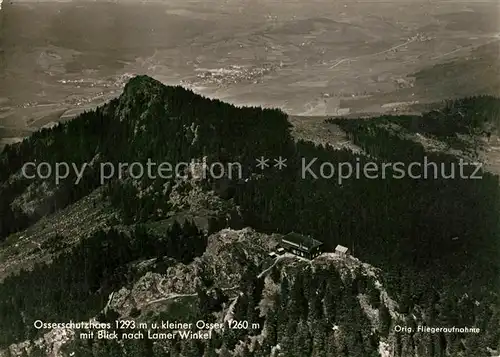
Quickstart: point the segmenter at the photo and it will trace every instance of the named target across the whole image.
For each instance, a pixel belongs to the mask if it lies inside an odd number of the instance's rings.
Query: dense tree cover
[[[238,201],[246,210],[248,222],[253,226],[272,231],[288,232],[293,231],[308,233],[323,241],[328,249],[332,249],[337,243],[353,248],[355,255],[388,271],[405,275],[404,271],[412,272],[410,280],[429,286],[439,286],[443,278],[460,279],[462,287],[469,287],[468,282],[491,281],[499,270],[494,257],[498,243],[498,179],[486,173],[482,180],[446,179],[394,179],[390,172],[385,179],[351,178],[338,185],[336,176],[332,179],[301,179],[300,174],[300,164],[289,160],[289,170],[252,181],[238,192]],[[348,151],[337,151],[302,142],[297,145],[301,157],[309,161],[318,157],[318,165],[313,165],[313,171],[319,172],[319,164],[323,162],[349,162],[354,166],[358,159]],[[411,163],[406,156],[397,156],[393,150],[389,161]],[[394,148],[391,141],[380,141],[380,151]],[[448,157],[440,160],[438,155],[430,156],[433,161],[451,163]],[[423,280],[414,278],[413,274],[423,272]],[[422,162],[422,156],[412,158],[418,162]],[[359,162],[363,164],[369,160],[363,157]],[[380,165],[386,160],[376,160]],[[468,270],[462,269],[466,263]]]
[[[409,133],[419,133],[437,139],[453,148],[470,152],[475,152],[478,144],[474,142],[474,138],[478,136],[485,137],[489,139],[493,133],[497,133],[500,126],[500,106],[499,99],[489,96],[477,96],[468,98],[449,100],[445,101],[442,105],[440,109],[435,109],[420,115],[404,115],[384,116],[376,118],[375,122],[378,124],[396,124],[404,129]],[[342,127],[352,130],[359,127],[359,120],[349,120],[329,119],[328,122],[340,123]]]
[[[413,132],[418,132],[433,136],[441,139],[445,139],[458,136],[456,134],[469,134],[471,135],[484,134],[490,135],[500,127],[500,107],[498,98],[490,96],[485,95],[460,99],[446,100],[440,109],[435,109],[422,115],[400,116],[395,116],[392,121],[400,125]]]
[[[214,162],[223,163],[236,162],[247,168],[254,165],[256,155],[278,153],[291,146],[287,129],[290,125],[284,113],[278,110],[264,110],[260,108],[240,108],[215,100],[207,99],[181,87],[167,87],[147,77],[140,76],[133,79],[127,84],[121,97],[94,111],[84,113],[75,120],[37,132],[20,144],[6,146],[0,158],[0,190],[2,197],[0,204],[0,238],[24,228],[44,215],[65,207],[96,188],[100,182],[100,164],[115,167],[114,179],[106,182],[109,186],[108,193],[116,207],[122,209],[127,222],[143,221],[160,207],[168,212],[168,190],[162,193],[166,183],[175,179],[150,178],[146,173],[138,186],[128,180],[121,179],[129,176],[125,169],[119,171],[120,164],[140,163],[145,168],[148,161],[155,163],[154,171],[162,162],[168,162],[174,166],[178,163],[189,163],[193,159],[206,158],[209,166]],[[17,179],[12,182],[7,181],[9,176],[19,171],[26,162],[47,162],[54,168],[56,163],[64,162],[79,168],[86,162],[85,176],[78,185],[74,184],[76,177],[74,171],[55,188],[53,175],[47,180]],[[40,213],[25,215],[12,209],[12,201],[34,183],[38,185],[45,181],[56,193],[48,198],[50,209]],[[138,191],[152,186],[154,193],[143,199],[137,199]]]
[[[175,222],[164,236],[156,236],[149,234],[143,226],[138,226],[131,232],[127,233],[112,229],[105,231],[100,230],[70,250],[59,255],[48,265],[37,265],[32,269],[7,278],[0,286],[0,344],[5,345],[13,342],[35,337],[37,333],[33,326],[33,322],[39,319],[47,322],[76,321],[84,321],[98,314],[104,307],[111,292],[129,283],[133,276],[126,265],[139,259],[171,257],[188,264],[194,257],[202,254],[206,246],[206,237],[188,220],[183,226]]]
[[[271,355],[271,351],[279,345],[279,356],[307,357],[312,356],[354,356],[365,357],[378,356],[379,330],[373,331],[370,321],[364,315],[357,299],[357,292],[351,288],[356,282],[349,280],[342,280],[336,269],[331,266],[312,271],[309,267],[299,266],[300,271],[291,271],[281,276],[280,268],[275,267],[273,276],[277,278],[273,283],[280,287],[275,294],[269,296],[271,307],[264,316],[260,316],[259,303],[263,296],[263,280],[258,278],[255,266],[250,265],[244,275],[241,282],[242,292],[236,299],[233,312],[233,319],[239,321],[249,321],[254,327],[245,329],[233,329],[226,323],[223,331],[217,330],[213,332],[213,338],[207,341],[194,341],[178,339],[162,342],[147,340],[127,341],[122,349],[116,342],[94,341],[76,341],[68,350],[76,351],[75,356],[113,356],[121,350],[124,355],[152,357],[160,356],[205,357],[216,356],[267,357]],[[220,306],[206,310],[209,301],[200,294],[192,315],[192,320],[199,318],[210,319],[210,313],[220,311]],[[264,338],[252,343],[252,336],[261,335],[265,330]],[[172,316],[162,315],[163,320],[172,320]]]
[[[19,144],[6,146],[0,157],[0,239],[4,238],[10,234],[25,228],[43,216],[63,208],[81,198],[97,187],[99,183],[98,177],[95,167],[90,167],[84,172],[84,176],[79,184],[75,185],[76,176],[74,170],[70,170],[68,177],[56,187],[53,175],[46,180],[38,178],[32,166],[28,167],[25,173],[35,179],[26,178],[20,173],[25,163],[48,163],[54,170],[56,163],[67,163],[79,168],[85,163],[91,163],[99,152],[99,148],[104,147],[107,139],[104,135],[112,130],[109,119],[103,115],[102,107],[94,111],[81,114],[77,120],[58,125],[50,129],[46,128],[34,133]],[[12,202],[29,187],[43,187],[42,183],[47,184],[42,191],[55,191],[50,195],[42,195],[44,199],[43,209],[28,213],[24,212],[18,208],[13,207]],[[10,175],[16,174],[15,180],[9,180]],[[48,173],[42,170],[43,175]]]
[[[390,132],[382,125],[390,120],[397,123],[397,118],[383,117],[369,121],[353,121],[341,120],[337,121],[348,133],[351,139],[369,154],[378,158],[383,162],[404,162],[408,165],[413,162],[423,162],[424,157],[428,162],[437,163],[437,167],[428,166],[428,179],[389,180],[391,192],[381,191],[382,195],[388,195],[396,205],[401,205],[392,214],[397,215],[400,222],[394,225],[400,232],[399,241],[403,258],[407,249],[407,265],[419,267],[428,264],[438,264],[440,277],[457,278],[466,290],[472,286],[463,283],[467,281],[485,282],[493,280],[497,284],[498,266],[493,256],[498,252],[499,216],[498,177],[482,171],[482,180],[462,179],[458,174],[459,159],[442,153],[430,153],[425,151],[421,145]],[[451,173],[451,167],[455,166],[455,178],[442,177],[442,164],[445,168],[446,176]],[[472,166],[465,166],[463,171],[468,178],[476,168]],[[482,108],[478,106],[477,111],[481,112]],[[423,280],[426,285],[429,280]],[[369,182],[365,187],[370,188]]]

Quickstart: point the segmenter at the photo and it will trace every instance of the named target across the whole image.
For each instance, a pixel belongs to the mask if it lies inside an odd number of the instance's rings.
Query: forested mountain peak
[[[425,146],[400,132],[406,130],[448,140],[455,145],[463,143],[458,136],[483,131],[497,120],[497,100],[481,97],[458,100],[424,116],[384,116],[367,120],[340,119],[335,122],[361,150],[353,151],[291,138],[288,116],[279,110],[235,106],[200,96],[180,87],[165,86],[152,78],[140,75],[129,81],[122,95],[99,108],[53,128],[40,130],[19,144],[7,147],[0,156],[0,243],[0,347],[40,338],[45,332],[34,329],[33,320],[62,321],[115,320],[119,317],[146,323],[170,319],[219,321],[227,315],[258,324],[253,328],[223,332],[208,342],[174,340],[165,344],[143,340],[128,343],[81,339],[60,352],[79,357],[150,357],[165,355],[164,348],[170,348],[171,356],[201,357],[226,356],[283,357],[370,356],[483,357],[500,348],[498,296],[500,207],[498,177],[484,171],[480,180],[438,176],[438,168],[459,166],[459,158],[448,152],[429,152]],[[199,179],[136,175],[119,164],[186,163],[202,159],[208,164],[241,164],[241,175]],[[336,175],[325,175],[324,168],[340,163],[352,165],[399,163],[406,165],[435,161],[434,177],[395,177],[396,170],[389,168],[385,177],[352,176],[341,181]],[[286,253],[277,259],[267,255],[275,249],[276,237],[294,231],[322,242],[326,253],[310,261]],[[439,327],[468,326],[481,328],[481,334],[398,334],[394,327],[403,324],[410,327],[419,324]],[[53,176],[22,176],[25,162],[85,168],[80,175],[73,171],[58,183]],[[352,248],[355,258],[341,259],[332,252],[337,244]],[[259,168],[255,159],[267,158],[268,168]],[[284,168],[273,165],[279,157],[287,160]],[[110,166],[116,168],[112,175],[101,176]],[[304,163],[312,162],[309,172],[304,172]]]
[[[133,96],[137,97],[144,96],[142,97],[148,96],[157,91],[163,90],[165,87],[165,85],[151,77],[146,75],[138,75],[131,78],[126,84],[123,91],[123,96]]]
[[[234,356],[246,356],[247,351],[259,356],[289,356],[294,353],[300,356],[389,356],[404,348],[406,357],[425,354],[427,346],[414,341],[412,337],[400,339],[389,327],[414,319],[416,324],[422,316],[410,318],[398,311],[398,305],[385,290],[380,270],[353,257],[342,257],[332,253],[325,253],[312,261],[287,253],[273,259],[267,254],[278,246],[280,235],[265,235],[248,227],[240,230],[225,229],[208,236],[203,254],[189,261],[181,262],[165,257],[131,261],[128,268],[132,278],[130,283],[109,293],[105,298],[106,306],[91,318],[106,322],[109,316],[126,319],[132,316],[137,321],[189,321],[201,318],[223,325],[233,321],[248,321],[253,327],[247,330],[214,329],[215,343],[204,348],[204,354],[180,354],[197,357],[226,349]],[[70,328],[54,328],[34,340],[10,345],[11,356],[22,356],[25,351],[44,351],[55,356],[85,356],[89,353],[88,346],[79,337],[80,331]],[[106,235],[102,232],[95,235],[108,238],[111,245],[118,244],[116,233],[110,232]],[[113,341],[100,341],[94,348],[105,350],[113,347]],[[133,234],[133,240],[142,240],[147,229],[138,228]],[[136,348],[144,353],[148,350],[147,341],[136,341]],[[165,343],[162,348],[174,349],[175,343]],[[189,341],[180,341],[181,346],[188,345]],[[162,355],[151,351],[151,356]]]
[[[115,110],[113,114],[121,120],[126,119],[139,121],[151,115],[167,114],[168,110],[173,111],[166,104],[175,102],[181,94],[186,94],[189,92],[179,87],[167,87],[160,82],[146,75],[140,75],[132,78],[127,82],[123,90],[122,94],[108,105]],[[151,110],[158,110],[154,113],[150,113]],[[162,118],[150,118],[159,120]]]

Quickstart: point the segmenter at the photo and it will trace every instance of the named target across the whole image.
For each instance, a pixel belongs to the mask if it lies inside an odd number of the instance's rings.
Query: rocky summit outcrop
[[[311,354],[317,356],[352,355],[345,351],[383,357],[397,356],[414,357],[430,355],[425,334],[417,332],[402,333],[394,326],[416,326],[422,323],[421,317],[401,313],[399,305],[386,290],[380,270],[353,257],[346,257],[333,253],[324,253],[312,261],[287,253],[272,259],[267,254],[274,249],[280,237],[258,233],[249,227],[241,230],[224,229],[210,236],[204,253],[189,264],[174,263],[163,271],[147,271],[134,282],[110,294],[104,313],[115,311],[117,318],[146,322],[156,321],[156,316],[167,317],[170,306],[189,306],[191,301],[200,299],[198,287],[204,287],[207,299],[226,301],[212,312],[216,322],[222,323],[232,319],[253,320],[253,332],[250,328],[238,334],[239,342],[222,346],[233,356],[246,356],[247,351],[267,351],[265,356],[286,357],[294,350],[299,349],[302,357]],[[54,357],[74,356],[78,351],[79,336],[74,329],[54,329],[35,340],[14,344],[2,352],[0,356],[31,356],[34,351],[43,355]],[[301,345],[302,337],[308,335],[317,336],[310,345]],[[158,262],[152,261],[134,263],[152,268]],[[154,341],[155,345],[170,348],[170,343],[163,341]],[[256,266],[255,275],[248,276],[248,266]],[[186,312],[185,322],[190,322],[190,312]],[[468,356],[461,352],[452,356]],[[209,280],[210,287],[205,286]]]
[[[331,253],[325,253],[312,261],[286,253],[276,258],[270,258],[268,253],[276,249],[280,236],[259,233],[249,227],[240,230],[224,229],[209,236],[205,252],[189,264],[173,263],[163,271],[153,269],[158,262],[154,260],[135,262],[135,266],[142,265],[145,271],[135,282],[110,294],[103,312],[115,311],[117,318],[140,321],[154,321],[156,315],[165,313],[171,305],[199,299],[199,287],[204,287],[208,297],[213,299],[225,296],[223,304],[212,312],[219,323],[233,319],[254,319],[254,331],[246,331],[239,343],[227,347],[233,356],[244,356],[245,350],[256,351],[272,341],[270,356],[287,356],[288,345],[295,345],[294,336],[276,331],[286,327],[286,321],[301,326],[300,334],[326,333],[331,335],[332,349],[339,349],[349,341],[353,332],[350,320],[354,318],[365,321],[368,335],[375,334],[377,343],[372,346],[372,351],[380,351],[381,356],[394,356],[395,333],[379,336],[381,330],[387,322],[383,318],[396,322],[405,320],[405,316],[396,312],[397,304],[389,295],[382,284],[379,270],[352,257],[347,258]],[[38,351],[54,357],[73,356],[77,350],[73,345],[78,343],[78,332],[70,329],[53,329],[36,340],[13,344],[0,356],[21,356]],[[349,307],[333,306],[334,293],[351,300]],[[310,300],[299,310],[295,304],[302,304],[301,299]],[[380,313],[382,305],[387,310],[387,317]],[[248,274],[250,266],[256,267],[252,276]],[[256,312],[243,312],[242,307],[250,308]],[[325,348],[319,345],[310,347],[317,350]],[[249,303],[252,291],[256,300]],[[282,320],[283,326],[277,325],[277,319]]]
[[[195,296],[197,287],[205,280],[209,279],[215,287],[224,290],[238,290],[241,283],[242,275],[250,264],[260,266],[277,242],[277,237],[269,236],[256,232],[250,228],[240,230],[224,229],[209,236],[205,253],[188,264],[179,263],[169,267],[163,272],[148,272],[142,276],[129,288],[123,288],[112,294],[107,307],[118,312],[120,316],[128,316],[133,309],[141,310],[152,304],[159,304],[178,297],[187,296]]]

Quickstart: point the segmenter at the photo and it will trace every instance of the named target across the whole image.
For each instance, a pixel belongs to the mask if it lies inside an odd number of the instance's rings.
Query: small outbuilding
[[[340,245],[337,245],[335,249],[335,253],[336,253],[341,256],[346,257],[350,255],[350,252],[348,248],[344,246]]]

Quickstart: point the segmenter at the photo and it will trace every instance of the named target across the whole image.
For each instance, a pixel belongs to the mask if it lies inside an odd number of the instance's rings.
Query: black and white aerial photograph
[[[0,357],[500,357],[500,1],[493,0],[0,0]]]

